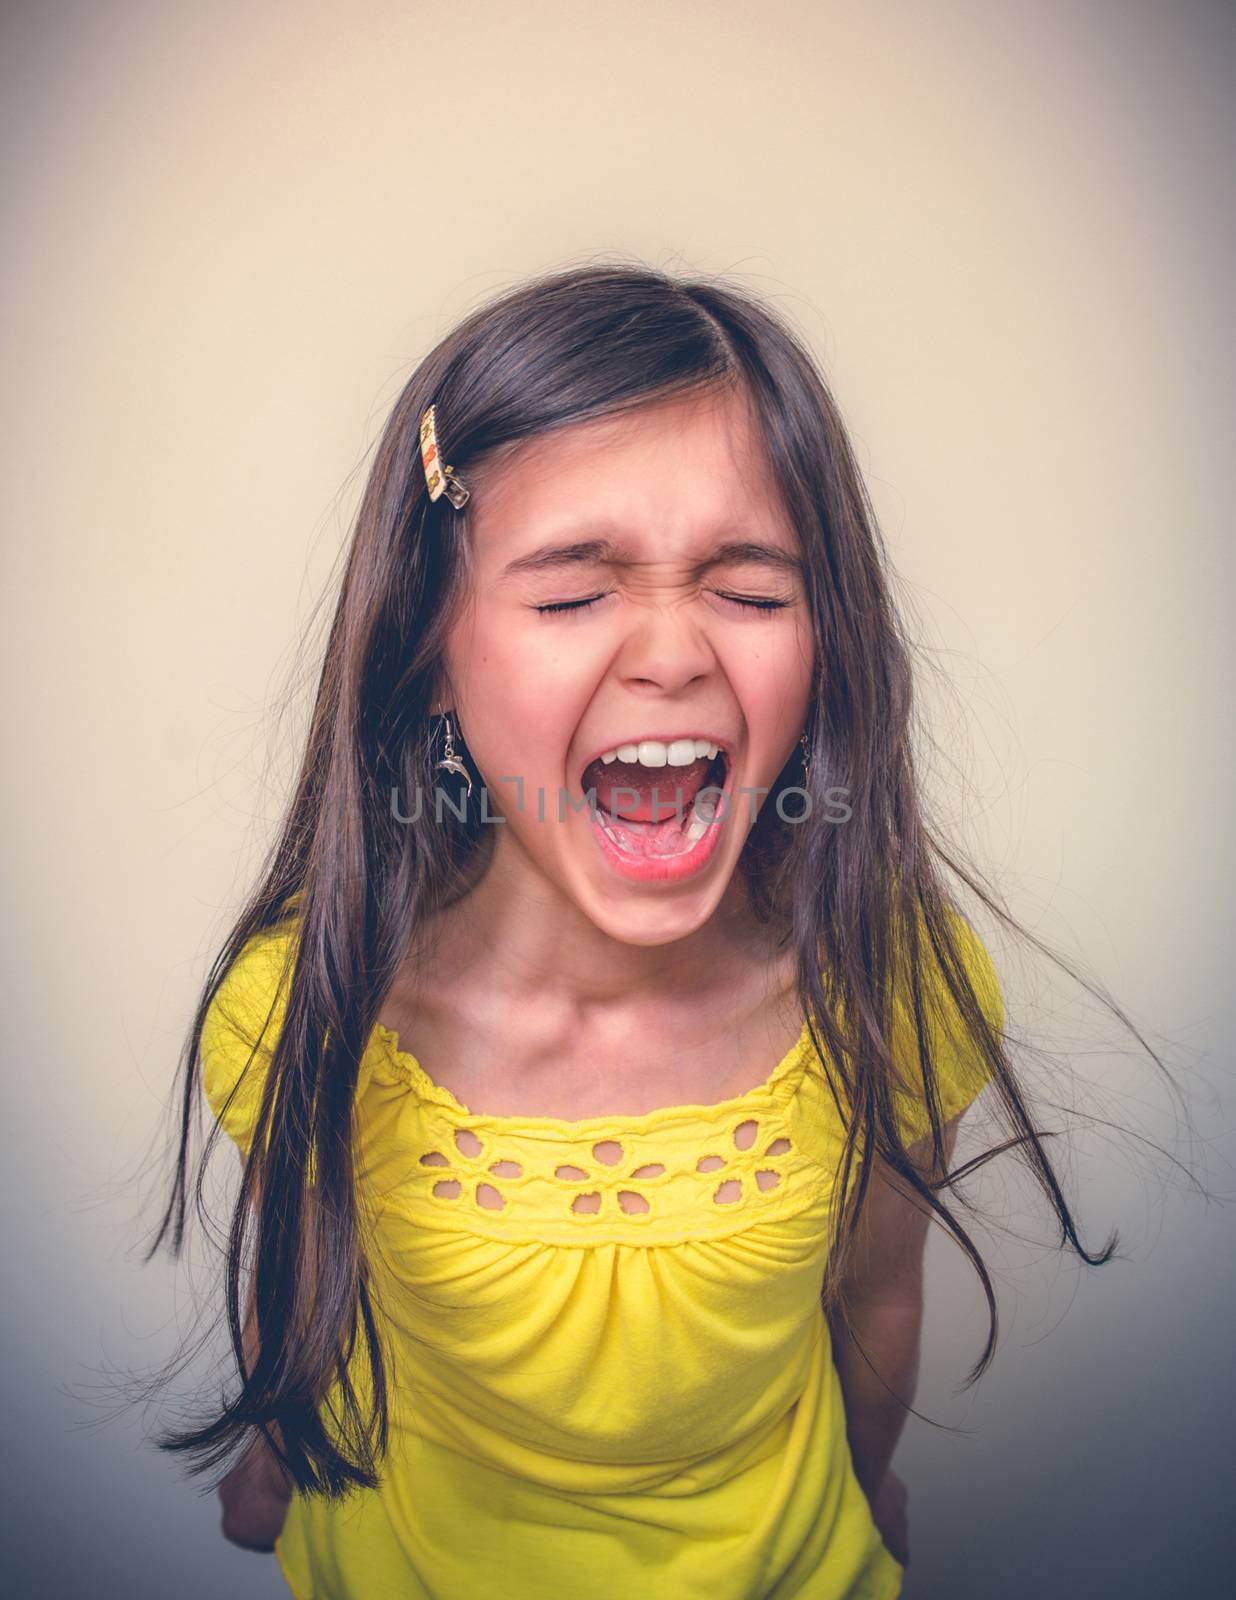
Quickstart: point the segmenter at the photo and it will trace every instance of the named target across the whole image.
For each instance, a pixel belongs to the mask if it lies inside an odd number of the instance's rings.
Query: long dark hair
[[[1058,1216],[1062,1238],[1090,1265],[1110,1259],[1116,1234],[1095,1254],[1085,1248],[1011,1066],[1004,1032],[977,991],[958,938],[957,886],[965,885],[1004,927],[1034,944],[1110,1007],[1154,1057],[1124,1011],[1014,921],[995,890],[927,821],[914,766],[911,648],[896,610],[882,538],[838,410],[807,350],[779,315],[748,292],[721,282],[681,280],[635,264],[567,270],[520,285],[469,316],[432,351],[404,386],[381,436],[356,519],[294,797],[259,882],[211,969],[182,1058],[179,1149],[171,1195],[151,1248],[181,1249],[191,1208],[203,1208],[203,1170],[217,1127],[195,1166],[203,1020],[228,970],[251,938],[295,918],[279,1028],[226,1246],[226,1304],[239,1386],[215,1416],[160,1441],[208,1471],[273,1423],[281,1456],[300,1490],[335,1495],[376,1481],[386,1443],[388,1371],[355,1191],[351,1117],[361,1058],[395,974],[431,914],[466,892],[494,836],[469,810],[457,828],[396,818],[390,796],[433,792],[438,749],[431,697],[449,618],[468,578],[468,512],[428,498],[417,436],[423,410],[436,402],[446,457],[476,493],[499,451],[549,431],[713,385],[737,384],[753,399],[769,458],[801,542],[818,659],[810,720],[810,774],[794,756],[760,811],[739,863],[757,915],[794,944],[800,1005],[846,1126],[841,1193],[857,1166],[856,1203],[836,1213],[834,1260],[853,1236],[876,1152],[942,1221],[972,1262],[989,1304],[989,1338],[968,1382],[986,1370],[997,1341],[996,1299],[981,1254],[940,1196],[961,1174],[926,1182],[902,1145],[889,1036],[894,990],[906,982],[937,1165],[943,1149],[924,970],[940,972],[975,1055],[991,1076],[1007,1138],[962,1170],[1017,1146]],[[777,795],[806,779],[822,820],[826,790],[844,784],[852,814],[845,826],[782,821]],[[249,1278],[259,1345],[249,1371],[243,1349],[242,1286]]]

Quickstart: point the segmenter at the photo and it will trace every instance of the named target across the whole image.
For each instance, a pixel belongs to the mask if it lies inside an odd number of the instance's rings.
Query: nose
[[[686,606],[664,605],[643,609],[624,640],[617,659],[619,672],[624,681],[634,686],[655,687],[666,693],[674,693],[707,676],[714,669],[716,657],[704,631]]]

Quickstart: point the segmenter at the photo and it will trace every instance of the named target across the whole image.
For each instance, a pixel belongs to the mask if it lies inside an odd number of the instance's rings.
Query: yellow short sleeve
[[[201,1037],[202,1088],[215,1119],[246,1155],[250,1148],[266,1079],[286,1007],[286,983],[281,983],[289,953],[290,935],[267,932],[252,937],[228,970],[207,1011]]]
[[[919,946],[924,965],[922,991],[942,1124],[968,1107],[990,1080],[990,1071],[968,1029],[924,935]],[[903,1140],[908,1145],[930,1134],[931,1124],[923,1092],[918,1043],[906,984],[895,998],[892,1051],[910,1090],[897,1099]],[[999,1033],[1003,1029],[1005,1016],[1001,984],[989,954],[970,924],[958,913],[949,913],[963,963],[985,1017]]]

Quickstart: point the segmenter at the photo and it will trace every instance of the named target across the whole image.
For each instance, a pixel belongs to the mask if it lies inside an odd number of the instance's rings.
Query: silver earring
[[[466,798],[470,798],[473,786],[466,767],[458,756],[454,745],[452,725],[449,713],[445,713],[445,755],[435,763],[435,770],[439,769],[463,776],[467,785]]]
[[[811,768],[811,750],[805,732],[800,737],[800,742],[804,771],[804,784],[809,781]]]

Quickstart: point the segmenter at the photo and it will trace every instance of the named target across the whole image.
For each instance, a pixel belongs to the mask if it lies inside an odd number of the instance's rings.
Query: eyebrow
[[[606,539],[593,539],[566,543],[545,545],[508,563],[499,574],[499,583],[514,577],[598,564],[633,565],[616,546]],[[736,564],[761,565],[778,572],[800,575],[803,565],[797,556],[778,547],[755,540],[742,539],[727,541],[715,547],[709,556],[694,566],[693,572],[701,572],[713,566]]]

